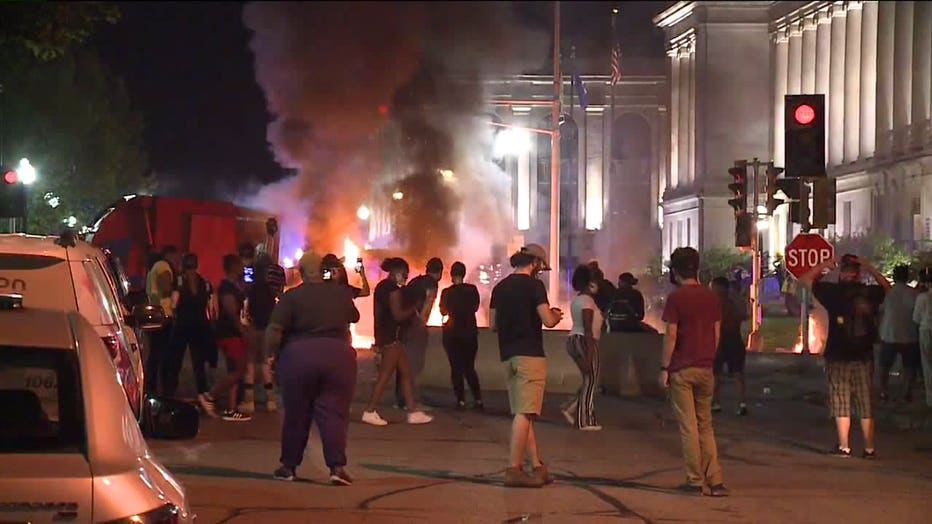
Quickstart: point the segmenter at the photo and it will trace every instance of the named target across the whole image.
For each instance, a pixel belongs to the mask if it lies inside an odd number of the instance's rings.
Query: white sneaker
[[[585,431],[600,431],[604,428],[600,425],[594,425],[590,426],[584,426],[579,428],[580,430]]]
[[[421,411],[417,411],[407,414],[407,424],[426,424],[432,422],[433,419],[434,418]]]
[[[367,411],[363,413],[362,420],[365,423],[376,426],[383,426],[388,425],[388,422],[381,417],[376,411]]]

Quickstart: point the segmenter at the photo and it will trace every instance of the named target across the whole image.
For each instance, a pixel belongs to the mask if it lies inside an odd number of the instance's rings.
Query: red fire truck
[[[200,273],[211,282],[215,284],[223,278],[222,257],[226,254],[236,254],[241,243],[248,243],[267,253],[277,262],[279,244],[277,218],[268,212],[241,207],[229,202],[201,200],[185,198],[148,196],[127,196],[103,210],[93,221],[86,233],[86,240],[96,246],[107,249],[122,261],[132,291],[143,291],[151,253],[165,246],[174,246],[183,252],[192,252],[198,255]]]

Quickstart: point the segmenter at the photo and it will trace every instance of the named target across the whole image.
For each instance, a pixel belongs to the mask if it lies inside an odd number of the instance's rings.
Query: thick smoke
[[[266,191],[266,206],[298,208],[307,219],[304,231],[306,243],[329,250],[341,245],[343,237],[358,231],[356,208],[374,196],[391,204],[397,237],[411,257],[417,261],[431,255],[448,255],[460,242],[461,224],[470,240],[477,237],[473,229],[482,228],[488,243],[477,252],[506,239],[510,229],[507,178],[488,157],[492,135],[481,78],[489,74],[518,74],[541,65],[551,38],[524,28],[514,19],[510,3],[457,2],[447,3],[256,3],[247,4],[243,19],[254,35],[251,43],[258,83],[264,90],[273,119],[268,129],[268,139],[279,163],[299,173],[284,186]],[[390,195],[399,190],[405,195],[395,202]],[[452,171],[455,175],[443,177],[441,170]]]

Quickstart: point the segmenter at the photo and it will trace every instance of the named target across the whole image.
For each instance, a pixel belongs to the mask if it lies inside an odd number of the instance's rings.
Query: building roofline
[[[654,17],[652,20],[655,25],[660,28],[664,28],[671,27],[689,16],[695,8],[696,2],[692,1],[679,1]]]

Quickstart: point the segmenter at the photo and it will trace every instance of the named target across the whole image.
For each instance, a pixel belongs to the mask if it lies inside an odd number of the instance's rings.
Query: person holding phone
[[[362,258],[357,259],[355,268],[356,272],[360,275],[362,288],[353,286],[349,283],[348,276],[345,266],[345,257],[339,257],[331,253],[324,256],[322,263],[325,280],[331,279],[345,286],[349,287],[354,299],[366,297],[371,294],[370,285],[362,266]]]

